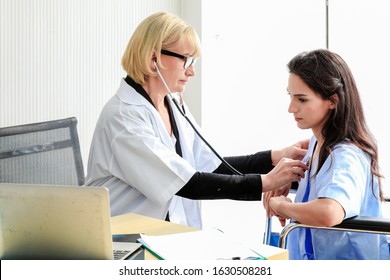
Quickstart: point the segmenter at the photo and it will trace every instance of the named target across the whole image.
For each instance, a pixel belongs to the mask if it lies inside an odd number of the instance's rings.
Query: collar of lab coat
[[[148,101],[132,87],[126,83],[124,79],[122,79],[121,82],[120,86],[117,92],[117,95],[120,100],[128,104],[137,105],[146,105],[154,109],[154,106]]]
[[[139,105],[145,105],[145,103],[149,103],[154,109],[154,105],[150,103],[152,101],[146,100],[146,99],[142,94],[138,93],[137,90],[130,85],[124,80],[126,79],[122,79],[120,87],[117,93],[117,96],[124,102],[128,104]],[[180,96],[176,93],[172,93],[172,98],[174,98],[179,102],[177,103],[181,104]],[[171,107],[174,108],[172,103],[170,99],[168,99],[170,102]],[[145,94],[147,94],[146,92],[145,90]],[[133,94],[133,93],[137,93],[137,94]],[[144,101],[149,101],[147,102]]]
[[[143,96],[134,88],[125,81],[126,80],[122,78],[120,86],[116,94],[117,97],[123,102],[130,105],[144,106],[152,113],[161,133],[161,138],[164,144],[170,148],[176,149],[176,148],[172,141],[171,136],[167,132],[164,124],[158,112],[155,108],[154,105]],[[173,114],[176,122],[177,122],[178,116],[172,101],[168,98],[170,105],[173,110]],[[180,137],[186,135],[186,132],[180,130],[180,126],[178,129]],[[182,150],[180,147],[180,155],[182,155]],[[182,140],[178,143],[181,144]]]
[[[157,112],[148,94],[142,87],[142,86],[136,83],[127,75],[126,79],[122,79],[120,88],[117,93],[118,98],[123,102],[133,105],[143,105],[147,104],[148,109],[154,113],[158,113]],[[176,123],[177,115],[176,117],[172,107],[173,105],[170,99],[168,98],[170,109],[170,116],[172,113],[172,128],[174,133],[177,140],[176,145],[176,150],[179,155],[182,156],[180,137],[178,132],[178,128]]]

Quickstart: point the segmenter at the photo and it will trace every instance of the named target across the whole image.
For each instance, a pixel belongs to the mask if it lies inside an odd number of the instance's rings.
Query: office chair
[[[77,130],[77,119],[74,117],[69,118],[37,123],[0,128],[0,183],[20,183],[39,184],[70,185],[83,185],[85,178]]]

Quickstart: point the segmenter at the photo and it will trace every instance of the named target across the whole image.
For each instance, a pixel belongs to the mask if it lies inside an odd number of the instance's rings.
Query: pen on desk
[[[217,260],[241,260],[241,257],[237,256],[236,257],[228,258],[220,258]]]

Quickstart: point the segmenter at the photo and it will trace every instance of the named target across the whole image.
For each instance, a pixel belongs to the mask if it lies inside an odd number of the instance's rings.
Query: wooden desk
[[[112,229],[112,234],[126,234],[143,233],[149,235],[161,235],[197,231],[198,229],[153,218],[132,213],[128,213],[122,215],[111,217]],[[287,250],[271,246],[259,244],[256,249],[269,260],[288,260],[288,252]],[[145,249],[145,260],[156,260],[156,258],[149,252]]]
[[[187,232],[199,230],[200,229],[193,228],[186,226],[165,221],[158,219],[153,218],[132,213],[129,213],[117,216],[111,217],[112,234],[134,234],[143,233],[147,235],[161,235]],[[149,251],[145,250],[145,260],[157,260]]]

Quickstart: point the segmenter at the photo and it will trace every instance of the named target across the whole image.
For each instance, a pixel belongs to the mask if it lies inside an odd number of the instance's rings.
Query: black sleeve
[[[224,159],[237,170],[244,174],[255,173],[262,174],[266,174],[271,171],[273,167],[272,164],[271,154],[271,150],[260,152],[251,155],[243,156],[225,157]],[[222,163],[213,173],[228,174],[232,174],[230,170]]]
[[[226,157],[225,160],[236,169],[242,173],[253,173],[266,174],[270,172],[273,168],[271,156],[271,150],[260,152],[255,154],[246,156]],[[213,173],[227,174],[231,174],[231,171],[222,163]],[[299,183],[297,182],[292,182],[291,189],[297,190]]]
[[[225,157],[225,160],[244,175],[233,175],[231,171],[223,164],[222,164],[212,173],[197,172],[177,194],[180,196],[191,199],[222,199],[245,200],[261,200],[262,194],[262,183],[260,174],[267,174],[272,168],[271,150],[244,156]]]
[[[196,172],[186,185],[176,194],[180,196],[191,199],[222,199],[245,200],[250,201],[257,200],[261,200],[262,194],[262,182],[259,174],[231,175],[211,173]]]

